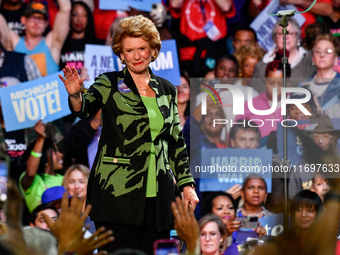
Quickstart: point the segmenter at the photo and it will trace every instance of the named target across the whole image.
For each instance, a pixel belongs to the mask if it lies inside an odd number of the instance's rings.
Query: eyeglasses
[[[313,50],[313,54],[322,55],[329,55],[333,53],[334,53],[335,50],[330,48],[323,50],[319,49],[315,49]]]
[[[34,22],[41,23],[45,22],[45,18],[44,17],[36,16],[30,16],[28,19],[29,22]]]
[[[212,232],[208,233],[202,232],[200,234],[200,238],[203,239],[207,239],[205,238],[209,237],[209,239],[214,239],[220,237],[220,233],[218,232]]]
[[[323,140],[330,140],[332,137],[332,135],[328,133],[315,133],[310,136],[313,138],[313,139],[318,141],[322,139]]]
[[[298,33],[296,32],[292,33],[294,32],[292,32],[285,35],[288,37],[293,36],[297,36]],[[283,35],[283,33],[281,32],[277,33],[274,34],[278,37],[282,37]]]

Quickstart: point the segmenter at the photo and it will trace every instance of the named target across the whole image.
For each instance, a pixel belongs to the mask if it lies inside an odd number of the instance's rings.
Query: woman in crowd
[[[282,121],[281,108],[279,107],[281,98],[281,89],[283,85],[282,79],[283,77],[283,66],[281,58],[282,56],[282,52],[277,52],[274,60],[267,65],[265,72],[265,76],[266,78],[265,83],[266,91],[261,93],[258,97],[253,98],[252,103],[253,108],[263,111],[271,109],[273,113],[265,115],[259,115],[250,110],[248,106],[249,102],[246,102],[244,106],[244,115],[238,115],[235,120],[242,119],[247,119],[251,120],[254,119],[254,121],[259,127],[261,134],[262,138],[267,136],[273,131],[277,130],[277,122],[273,121],[274,123],[267,121],[273,119],[277,121]],[[286,69],[287,78],[291,77],[291,69],[289,64],[287,64]],[[274,104],[275,100],[277,104]]]
[[[264,207],[268,194],[267,191],[267,185],[265,180],[260,176],[256,174],[249,174],[244,180],[242,186],[242,190],[241,195],[245,204],[237,210],[237,217],[248,216],[261,218],[272,214]]]
[[[85,197],[86,199],[87,193],[87,189],[88,179],[90,174],[90,170],[89,168],[85,166],[80,164],[75,164],[77,165],[70,166],[65,173],[64,178],[62,184],[70,196],[74,196],[75,193],[77,193],[79,197]],[[88,216],[83,226],[90,225],[89,232],[94,233],[95,231],[95,226],[93,220],[92,222]],[[85,210],[86,200],[84,200],[83,211]]]
[[[92,13],[87,4],[81,1],[77,1],[72,4],[71,15],[70,27],[70,31],[61,51],[60,65],[60,69],[62,69],[67,65],[71,67],[75,67],[80,74],[84,65],[84,58],[85,44],[96,44],[100,43],[95,35],[94,22],[93,18]]]
[[[339,101],[340,93],[340,73],[334,70],[334,66],[337,65],[340,51],[340,44],[338,39],[329,33],[329,34],[320,35],[316,38],[312,52],[313,62],[317,69],[317,71],[313,78],[301,83],[300,85],[309,89],[312,93],[319,111],[323,112],[331,118],[340,118],[340,105]]]
[[[190,78],[187,72],[183,70],[180,71],[181,76],[180,81],[181,79],[181,85],[177,86],[177,90],[178,92],[177,96],[178,106],[178,111],[180,122],[181,130],[183,129],[184,125],[190,114]]]
[[[291,80],[288,86],[295,87],[301,82],[305,79],[312,76],[315,72],[315,68],[312,64],[311,54],[302,47],[298,45],[300,45],[301,30],[296,20],[292,18],[288,18],[288,25],[287,29],[289,33],[286,38],[286,48],[289,54],[288,58],[288,62],[291,67]],[[260,93],[264,92],[266,90],[265,83],[266,65],[274,60],[277,52],[283,50],[283,40],[282,27],[279,25],[280,21],[279,19],[274,26],[272,32],[272,37],[276,45],[274,49],[269,51],[263,58],[255,67],[252,80],[250,86],[252,87]]]
[[[321,213],[323,207],[322,202],[320,198],[316,193],[309,190],[302,190],[294,197],[291,203],[290,211],[291,215],[291,227],[289,231],[290,232],[288,236],[290,245],[295,247],[300,246],[301,248],[308,243],[308,232],[314,223],[319,213]]]
[[[55,143],[50,138],[46,138],[45,131],[45,124],[41,120],[36,123],[34,128],[38,135],[38,137],[35,142],[31,143],[28,147],[23,156],[23,162],[25,162],[24,166],[26,170],[20,177],[19,182],[21,190],[24,195],[28,209],[31,211],[41,203],[41,197],[44,191],[48,188],[56,186],[61,186],[63,178],[63,176],[55,172],[57,170],[61,170],[63,167],[62,153],[60,153]]]
[[[214,70],[206,74],[204,78],[211,79],[216,78],[228,80],[230,84],[234,84],[235,79],[232,78],[236,78],[238,74],[239,65],[237,59],[232,55],[224,55],[216,60],[215,67],[214,65]]]
[[[68,168],[66,172],[65,173],[64,178],[62,184],[68,192],[70,196],[75,196],[73,195],[77,192],[79,197],[86,197],[87,193],[87,186],[88,180],[90,173],[90,169],[83,165],[77,164]]]
[[[201,210],[201,214],[204,215],[212,213],[220,217],[227,230],[227,237],[228,235],[227,241],[228,247],[236,240],[237,233],[240,229],[240,221],[236,219],[236,212],[237,206],[235,201],[232,196],[228,193],[220,191],[221,192],[213,192],[208,195],[202,202]],[[259,226],[254,230],[256,235],[250,234],[254,237],[262,237],[265,233],[266,235],[266,231],[263,226]],[[229,248],[229,251],[235,248],[236,244]]]
[[[254,69],[257,63],[262,60],[263,56],[264,56],[265,52],[258,44],[251,44],[249,45],[245,45],[240,47],[235,51],[234,55],[236,58],[240,66],[238,76],[241,79],[238,79],[234,85],[236,85],[243,89],[243,87],[247,88],[249,87],[251,79],[253,76]]]
[[[201,251],[201,255],[219,255],[223,254],[227,246],[227,232],[223,223],[219,217],[213,214],[208,214],[203,217],[198,221],[200,231]]]
[[[312,181],[312,187],[309,189],[314,192],[319,196],[323,203],[325,195],[330,189],[330,187],[328,179],[324,178],[321,173],[315,173],[315,174]]]
[[[77,1],[72,4],[70,26],[70,30],[65,42],[61,51],[60,63],[59,64],[60,69],[64,69],[66,65],[70,67],[75,67],[79,74],[80,74],[81,78],[85,78],[85,80],[89,80],[87,69],[84,67],[85,49],[85,44],[99,44],[103,43],[95,36],[95,30],[93,16],[91,11],[87,4],[82,1]],[[70,114],[70,115],[63,117],[63,125],[64,123],[65,134],[68,134],[70,131],[74,122],[75,118],[74,114]]]
[[[233,84],[242,90],[246,102],[248,99],[248,90],[253,73],[255,65],[261,60],[265,52],[258,44],[252,44],[250,45],[245,45],[238,48],[234,54],[239,64],[239,71],[237,74],[238,79],[233,83],[227,83],[229,84]],[[220,95],[223,105],[223,109],[228,119],[235,119],[236,115],[233,115],[233,106],[232,104],[233,96],[229,90],[224,90],[226,91],[221,91]],[[252,90],[252,96],[253,98],[259,95],[256,90]]]
[[[81,94],[83,80],[78,75],[75,68],[66,67],[63,71],[65,77],[59,76],[64,83],[69,94],[70,108],[76,115],[82,118],[87,118],[92,116],[102,109],[102,118],[103,124],[96,157],[89,178],[87,200],[94,208],[91,213],[91,219],[95,221],[96,227],[105,226],[106,229],[112,229],[115,234],[115,242],[106,247],[109,252],[122,247],[138,248],[149,254],[153,254],[153,244],[155,240],[169,238],[169,231],[172,227],[172,215],[170,205],[175,195],[175,187],[170,170],[170,166],[185,200],[195,207],[198,200],[194,188],[195,184],[190,172],[188,157],[185,146],[184,140],[181,134],[176,101],[176,89],[171,83],[164,79],[154,75],[149,67],[149,63],[157,58],[161,47],[161,43],[158,32],[152,21],[140,15],[123,19],[115,30],[112,41],[113,52],[119,57],[126,66],[122,71],[103,74],[96,78],[95,82],[85,94]]]

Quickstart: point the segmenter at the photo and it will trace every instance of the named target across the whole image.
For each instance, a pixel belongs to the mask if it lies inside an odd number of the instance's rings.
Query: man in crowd
[[[255,149],[259,147],[261,137],[260,132],[258,128],[254,122],[242,119],[241,119],[237,121],[239,122],[237,123],[245,123],[243,124],[234,124],[230,131],[229,137],[230,141],[230,144],[231,148]]]
[[[333,150],[337,143],[337,141],[340,136],[340,130],[334,129],[334,126],[331,120],[327,115],[323,114],[317,114],[310,119],[310,123],[308,127],[304,130],[304,133],[299,135],[302,141],[303,151],[304,160],[294,168],[291,171],[289,183],[289,198],[293,199],[296,194],[301,190],[305,189],[309,189],[312,187],[312,183],[313,177],[317,169],[315,171],[311,171],[312,166],[318,168],[318,165],[322,166],[323,162],[324,155],[328,153]],[[311,150],[310,147],[309,142],[311,142],[318,145],[318,149]]]
[[[58,0],[59,7],[59,11],[56,16],[55,24],[52,30],[44,38],[43,34],[48,25],[48,20],[47,9],[42,3],[34,2],[27,4],[23,17],[21,17],[21,22],[26,26],[26,36],[21,37],[9,28],[6,21],[2,15],[0,15],[0,26],[1,40],[2,44],[6,50],[30,55],[35,61],[42,75],[45,76],[57,72],[59,69],[60,51],[68,34],[69,28],[71,4],[70,0]]]
[[[247,45],[256,44],[257,42],[257,37],[256,33],[252,28],[248,27],[244,27],[236,31],[236,32],[233,39],[233,47],[234,51],[235,51],[242,46]]]
[[[44,214],[48,217],[54,222],[58,219],[59,213],[57,209],[53,206],[49,204],[42,204],[38,206],[32,211],[32,212],[30,216],[30,227],[35,228],[35,227],[47,230],[50,230],[47,224],[44,219],[43,214]]]

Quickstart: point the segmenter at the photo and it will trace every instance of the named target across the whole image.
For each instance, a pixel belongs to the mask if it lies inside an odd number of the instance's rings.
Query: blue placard
[[[94,45],[86,44],[85,49],[85,55],[84,64],[88,71],[89,76],[90,80],[84,83],[85,88],[89,88],[93,84],[95,77],[104,72],[119,71],[126,67],[122,63],[118,56],[114,55],[110,46]],[[149,65],[155,75],[159,76],[168,80],[175,86],[180,85],[180,77],[179,64],[177,52],[176,41],[174,40],[169,40],[165,41],[162,41],[162,45],[161,50],[157,59]]]
[[[161,2],[161,0],[111,0],[99,0],[99,9],[104,10],[129,10],[129,6],[135,9],[142,11],[150,12],[152,5],[152,4],[156,4]]]
[[[1,102],[4,119],[7,132],[17,130],[33,127],[38,120],[43,118],[45,122],[50,122],[70,114],[68,103],[68,94],[63,83],[58,76],[59,72],[33,81],[23,83],[13,86],[2,88],[0,90]]]
[[[214,191],[227,190],[236,184],[242,185],[243,179],[248,175],[253,173],[261,175],[266,181],[268,187],[267,192],[270,193],[272,188],[271,182],[272,172],[272,149],[246,149],[226,148],[224,149],[202,149],[201,156],[201,166],[194,166],[195,169],[191,169],[191,170],[196,178],[199,173],[200,177],[200,191]]]
[[[301,162],[303,161],[303,149],[302,144],[296,133],[294,128],[287,128],[287,140],[288,158],[291,165],[297,165]],[[277,127],[277,136],[278,154],[279,152],[281,158],[283,158],[283,128],[280,124]],[[303,130],[304,129],[309,126],[309,120],[306,120],[302,121],[297,121],[298,124],[296,128]],[[333,123],[335,129],[339,129],[340,125],[340,119],[331,119]],[[340,152],[340,144],[337,145],[337,146]]]
[[[279,213],[281,214],[274,214],[270,216],[263,217],[259,219],[260,225],[262,226],[266,229],[267,233],[267,235],[273,236],[277,236],[283,233],[284,228],[283,223],[283,213]]]

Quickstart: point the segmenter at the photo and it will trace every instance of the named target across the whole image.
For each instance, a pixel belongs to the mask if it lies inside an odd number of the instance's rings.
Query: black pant
[[[96,228],[97,229],[102,226],[103,226],[108,230],[112,229],[115,240],[107,245],[101,248],[101,250],[106,250],[107,252],[111,252],[121,248],[129,248],[143,250],[146,254],[151,255],[153,254],[153,244],[155,240],[160,239],[169,239],[170,235],[170,230],[162,231],[161,232],[157,231],[156,220],[156,198],[146,198],[145,206],[144,219],[143,225],[138,227],[120,224],[109,223],[103,222],[95,222]]]

